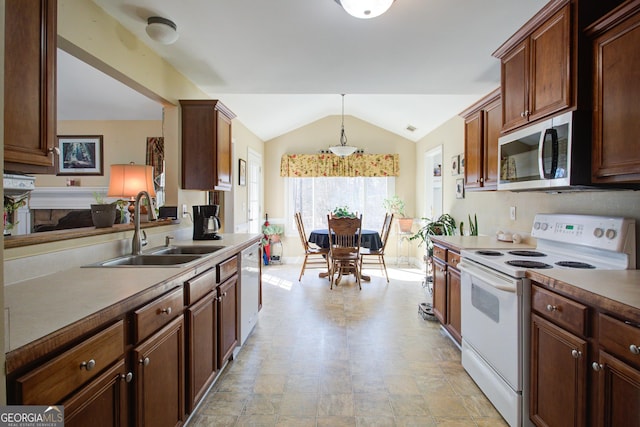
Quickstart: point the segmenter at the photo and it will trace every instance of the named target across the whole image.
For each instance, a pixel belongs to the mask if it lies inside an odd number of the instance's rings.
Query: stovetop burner
[[[582,262],[572,261],[558,261],[560,262],[556,262],[556,265],[564,267],[567,267],[581,269],[595,269],[596,267],[590,264]]]
[[[476,253],[480,255],[489,256],[502,256],[503,254],[502,252],[490,250],[477,250]]]
[[[507,264],[516,267],[530,268],[535,269],[545,269],[552,268],[552,266],[548,264],[536,261],[524,260],[512,260],[504,262]]]
[[[535,257],[542,257],[546,256],[546,254],[538,251],[530,250],[512,250],[514,251],[509,251],[509,254],[516,255],[516,256]]]

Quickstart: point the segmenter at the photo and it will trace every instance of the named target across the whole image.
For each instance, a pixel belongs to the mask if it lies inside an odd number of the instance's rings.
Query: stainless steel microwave
[[[570,111],[531,125],[499,138],[499,171],[498,190],[556,190],[569,189],[575,186],[589,186],[591,178],[591,154],[590,125],[588,120],[584,120],[578,111]]]

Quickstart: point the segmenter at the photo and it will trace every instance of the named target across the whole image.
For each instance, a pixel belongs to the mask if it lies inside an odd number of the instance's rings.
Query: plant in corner
[[[436,219],[425,218],[421,218],[423,225],[415,234],[410,237],[410,240],[420,239],[419,246],[425,243],[429,257],[433,254],[433,243],[431,240],[431,236],[442,235],[453,235],[456,228],[456,221],[450,214],[443,214]]]
[[[270,242],[279,242],[284,231],[282,226],[274,224],[270,224],[262,227],[262,232]]]
[[[116,215],[116,203],[106,203],[103,195],[93,192],[96,203],[90,205],[91,209],[91,214],[93,223],[96,228],[105,228],[114,226]]]
[[[390,198],[385,199],[383,202],[383,206],[387,212],[398,216],[397,221],[400,233],[410,233],[413,223],[413,218],[407,218],[405,212],[405,202],[396,195],[395,195]]]

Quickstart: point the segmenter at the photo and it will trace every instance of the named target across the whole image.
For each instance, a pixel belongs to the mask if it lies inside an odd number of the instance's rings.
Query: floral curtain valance
[[[345,158],[331,154],[321,153],[323,154],[284,154],[281,159],[280,176],[285,177],[373,177],[399,176],[399,154],[354,154]]]

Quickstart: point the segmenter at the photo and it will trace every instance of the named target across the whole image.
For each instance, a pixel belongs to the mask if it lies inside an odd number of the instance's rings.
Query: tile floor
[[[443,333],[437,322],[423,320],[418,313],[418,304],[428,298],[422,285],[423,273],[416,269],[389,268],[390,285],[376,269],[364,271],[372,276],[371,283],[364,282],[360,292],[352,276],[331,291],[327,279],[319,279],[317,270],[308,270],[298,283],[299,264],[263,267],[263,307],[256,327],[234,361],[230,362],[189,422],[189,427],[220,426],[331,426],[448,426],[507,426],[498,413],[462,368],[459,349]]]

